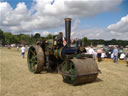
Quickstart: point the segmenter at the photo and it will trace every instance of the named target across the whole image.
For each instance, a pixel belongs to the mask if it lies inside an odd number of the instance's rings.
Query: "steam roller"
[[[84,45],[80,42],[77,42],[77,41],[73,44],[76,45],[72,47],[73,43],[72,44],[70,39],[71,27],[71,18],[66,18],[65,21],[65,40],[62,32],[59,32],[59,34],[52,37],[54,38],[50,39],[44,39],[31,46],[28,51],[28,56],[27,58],[29,71],[35,73],[41,73],[42,71],[49,72],[57,72],[61,74],[64,82],[73,85],[77,85],[95,81],[100,71],[97,64],[94,60],[92,55],[86,53],[86,51],[82,45]]]
[[[80,59],[72,58],[74,59],[64,61],[62,65],[61,66],[60,71],[61,69],[60,73],[62,74],[63,80],[65,82],[70,84],[75,85],[86,83],[92,82],[96,80],[99,70],[96,63],[93,59],[89,58]]]

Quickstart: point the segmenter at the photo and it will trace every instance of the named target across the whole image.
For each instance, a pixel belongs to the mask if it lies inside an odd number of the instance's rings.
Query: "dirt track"
[[[22,59],[20,55],[20,53],[13,49],[1,49],[0,47],[0,73],[1,81],[0,79],[1,84],[0,87],[1,89],[0,96],[128,96],[128,66],[127,68],[125,63],[119,62],[119,64],[115,64],[110,61],[104,61],[100,63],[98,63],[100,70],[101,68],[102,74],[99,74],[98,78],[100,78],[95,82],[91,83],[77,86],[72,86],[64,83],[63,84],[61,75],[57,74],[46,73],[38,74],[34,74],[29,72],[27,67],[27,63],[26,59]]]

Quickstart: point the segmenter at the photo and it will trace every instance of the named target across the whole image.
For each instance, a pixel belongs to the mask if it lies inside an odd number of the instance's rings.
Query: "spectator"
[[[113,52],[113,61],[114,63],[118,63],[118,50],[116,46],[115,45]]]
[[[102,60],[101,56],[102,52],[101,48],[98,48],[97,53],[98,62],[101,62]]]
[[[26,50],[25,46],[22,46],[21,49],[21,54],[24,59],[25,57],[25,50]]]
[[[86,52],[89,53],[89,46],[88,46],[86,47],[85,48]]]
[[[88,54],[94,55],[93,56],[94,61],[95,60],[95,56],[96,52],[94,50],[92,44],[91,46],[88,50]]]
[[[17,46],[17,51],[19,51],[19,46]]]
[[[101,55],[101,58],[105,58],[106,56],[105,52],[103,51]]]
[[[107,56],[107,58],[111,58],[112,54],[112,50],[113,50],[110,46],[106,54]]]
[[[114,57],[112,52],[111,57],[112,60]]]

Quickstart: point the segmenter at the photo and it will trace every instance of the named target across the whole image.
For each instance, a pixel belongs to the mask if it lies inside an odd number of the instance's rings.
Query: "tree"
[[[116,39],[112,39],[111,42],[112,45],[116,45],[117,44],[117,40]]]
[[[37,39],[41,37],[39,33],[36,33],[34,36],[35,39]]]
[[[52,39],[54,37],[50,34],[47,34],[49,35],[45,38],[48,39]]]
[[[21,34],[19,36],[18,34],[19,40],[19,42],[22,44],[29,44],[30,40],[30,36],[29,35]]]
[[[87,37],[83,37],[85,38],[82,38],[82,45],[85,46],[89,45]]]
[[[4,32],[5,39],[5,43],[8,44],[12,44],[14,40],[13,39],[13,35],[11,33],[7,32],[5,34]]]
[[[2,30],[0,28],[0,45],[3,45],[4,43],[4,35]]]

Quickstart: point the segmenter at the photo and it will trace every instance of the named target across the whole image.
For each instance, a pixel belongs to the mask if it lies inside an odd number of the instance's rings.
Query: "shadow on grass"
[[[95,81],[84,83],[76,85],[73,86],[84,86],[90,84],[96,83],[103,82],[103,80],[99,78],[98,77]]]
[[[97,77],[96,81],[93,82],[99,82],[104,81],[102,79],[98,78]]]

